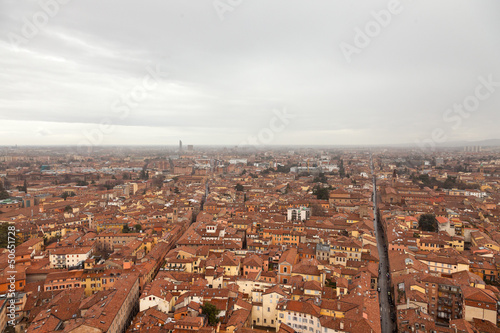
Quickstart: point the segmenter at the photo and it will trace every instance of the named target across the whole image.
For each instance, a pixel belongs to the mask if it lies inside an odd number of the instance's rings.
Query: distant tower
[[[394,187],[396,186],[397,182],[398,175],[396,169],[395,170],[394,168],[392,177],[391,182],[391,186]]]
[[[179,151],[182,151],[182,142],[183,141],[179,140]]]

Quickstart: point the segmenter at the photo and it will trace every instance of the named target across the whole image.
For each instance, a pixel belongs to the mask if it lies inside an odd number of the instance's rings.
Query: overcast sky
[[[412,143],[432,138],[432,131],[440,130],[439,141],[499,139],[500,109],[500,2],[496,0],[471,1],[451,0],[388,1],[242,0],[193,1],[179,0],[139,1],[48,0],[32,1],[0,0],[0,145],[24,144],[151,144],[174,145],[181,138],[185,144],[212,144],[237,145],[251,141],[268,144],[367,144]],[[465,101],[471,111],[445,111]],[[276,113],[289,117],[283,121]]]

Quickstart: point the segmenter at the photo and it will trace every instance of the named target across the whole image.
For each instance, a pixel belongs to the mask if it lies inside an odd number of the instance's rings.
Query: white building
[[[86,259],[90,258],[93,252],[93,247],[87,247],[80,247],[76,248],[70,247],[58,248],[49,251],[49,259],[51,268],[66,268],[73,267],[84,262]]]
[[[298,220],[303,221],[309,219],[311,215],[311,209],[307,207],[300,207],[298,208],[288,208],[287,213],[287,219],[290,221]]]

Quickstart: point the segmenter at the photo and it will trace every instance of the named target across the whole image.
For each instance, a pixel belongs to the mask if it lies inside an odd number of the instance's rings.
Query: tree
[[[123,225],[122,229],[122,233],[129,233],[131,231],[128,225],[126,224],[124,225]]]
[[[68,205],[64,208],[64,212],[69,213],[71,212],[72,213],[73,211],[72,207],[69,205]]]
[[[0,200],[8,199],[10,196],[6,190],[5,189],[2,182],[0,180]]]
[[[136,224],[134,227],[136,232],[140,232],[142,230],[142,226],[140,224]]]
[[[269,168],[266,169],[261,172],[262,175],[267,175],[273,171],[274,171],[273,169]]]
[[[10,181],[9,180],[5,178],[3,182],[3,187],[4,185],[5,190],[9,190],[10,189],[12,185]]]
[[[438,223],[434,214],[424,214],[422,215],[421,215],[418,222],[419,228],[419,229],[423,231],[436,232],[438,231]]]
[[[202,312],[207,318],[209,325],[213,326],[214,325],[219,321],[218,317],[217,317],[220,311],[217,308],[214,304],[207,302],[203,304],[202,308]]]
[[[312,204],[311,207],[311,211],[313,216],[324,216],[326,215],[324,210],[323,207],[317,204]]]
[[[278,165],[276,169],[277,172],[284,173],[288,173],[290,172],[290,168],[294,166],[297,166],[295,165],[288,165],[282,166],[284,165]]]
[[[165,181],[165,176],[161,175],[154,177],[153,180],[152,184],[159,189],[161,189],[163,185],[164,179]]]
[[[328,189],[318,185],[316,185],[313,189],[313,194],[316,195],[317,199],[322,200],[329,200],[329,191]]]
[[[444,188],[450,189],[456,186],[456,177],[454,177],[448,176],[443,185]]]
[[[321,173],[313,179],[313,182],[316,183],[320,182],[323,183],[327,183],[327,180],[324,174],[325,173]]]
[[[243,184],[242,186],[239,182],[235,187],[236,191],[243,191],[244,189]]]
[[[146,164],[141,171],[139,175],[139,178],[143,180],[147,180],[149,177],[149,173],[150,172],[146,171],[147,164]]]

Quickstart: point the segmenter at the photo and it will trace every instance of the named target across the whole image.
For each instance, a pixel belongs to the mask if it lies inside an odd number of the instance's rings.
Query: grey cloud
[[[50,128],[51,135],[44,136],[45,143],[56,144],[68,143],[66,129],[71,124],[75,144],[85,129],[108,119],[119,128],[106,136],[106,142],[115,143],[158,143],[161,129],[178,135],[183,133],[201,142],[192,143],[237,144],[245,135],[257,132],[268,124],[274,108],[286,107],[298,117],[274,140],[278,144],[322,144],[332,140],[342,144],[409,142],[428,136],[433,126],[444,126],[442,114],[451,105],[462,100],[476,85],[478,76],[491,74],[500,82],[500,19],[500,4],[496,1],[400,1],[403,10],[364,48],[348,64],[338,45],[343,42],[353,44],[356,28],[364,28],[376,12],[387,8],[389,1],[284,1],[245,0],[221,21],[211,1],[190,2],[180,0],[139,3],[132,1],[71,1],[59,9],[38,34],[17,50],[12,48],[9,39],[13,33],[20,35],[25,21],[41,10],[39,2],[2,0],[0,7],[0,121],[31,122]],[[450,130],[449,138],[497,138],[497,130],[489,124],[499,122],[500,88],[458,131]],[[112,112],[113,103],[129,94],[156,65],[167,73],[137,106],[123,118]],[[21,135],[25,141],[37,143],[39,139],[33,131],[25,133],[22,126],[14,130],[0,129],[0,142],[13,145]],[[121,134],[128,127],[137,127],[128,137]]]

